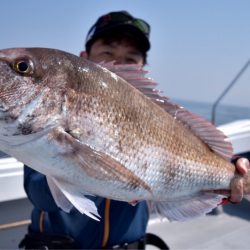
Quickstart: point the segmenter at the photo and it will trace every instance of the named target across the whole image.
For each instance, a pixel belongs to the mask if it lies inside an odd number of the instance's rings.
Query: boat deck
[[[209,215],[185,222],[174,222],[170,223],[166,221],[161,221],[153,216],[149,222],[148,231],[158,235],[163,238],[170,248],[171,249],[209,249],[213,250],[248,249],[250,248],[250,239],[249,235],[250,229],[250,203],[245,200],[239,205],[227,205],[223,207],[223,212],[218,215]],[[18,244],[26,232],[30,217],[31,205],[27,199],[21,199],[13,201],[5,202],[0,203],[0,249],[18,249]],[[147,246],[147,250],[152,250],[157,248],[151,246]]]
[[[31,211],[32,207],[31,204],[27,198],[21,199],[11,201],[1,202],[0,205],[0,249],[18,249],[18,245],[20,241],[24,236],[27,231],[27,226],[29,223]]]
[[[241,205],[227,205],[222,209],[222,213],[215,215],[209,215],[185,222],[174,222],[170,223],[166,221],[159,223],[159,219],[151,220],[149,224],[148,231],[156,234],[162,238],[168,245],[172,249],[200,249],[220,250],[241,249],[250,249],[250,239],[249,235],[250,229],[250,203],[244,199]],[[157,249],[150,246],[147,249]]]

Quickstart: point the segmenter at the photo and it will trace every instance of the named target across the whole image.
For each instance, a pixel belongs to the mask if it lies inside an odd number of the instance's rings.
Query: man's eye
[[[131,58],[127,58],[126,61],[126,63],[131,64],[137,64],[137,61],[135,59]]]
[[[113,54],[109,51],[104,51],[103,54],[105,55],[112,56]]]

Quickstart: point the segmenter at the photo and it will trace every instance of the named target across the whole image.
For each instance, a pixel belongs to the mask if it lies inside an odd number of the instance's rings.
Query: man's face
[[[119,41],[115,41],[108,43],[104,43],[102,39],[97,39],[92,45],[89,54],[87,55],[87,59],[97,63],[103,61],[107,62],[111,61],[115,61],[116,64],[137,64],[143,66],[144,64],[144,59],[142,53],[133,45],[125,40]]]

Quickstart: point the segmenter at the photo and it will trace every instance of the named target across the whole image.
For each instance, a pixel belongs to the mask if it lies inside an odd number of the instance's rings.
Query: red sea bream
[[[173,103],[154,89],[155,82],[144,76],[145,72],[136,65],[116,65],[112,63],[98,65],[68,53],[59,50],[39,48],[0,50],[0,150],[16,158],[30,167],[46,175],[51,192],[58,206],[67,212],[74,206],[81,212],[95,219],[99,217],[95,204],[83,195],[90,194],[128,202],[148,200],[151,208],[170,220],[182,220],[209,212],[220,203],[222,196],[211,192],[211,190],[222,189],[229,190],[231,180],[236,177],[235,168],[229,161],[232,155],[232,147],[221,132],[202,118]]]

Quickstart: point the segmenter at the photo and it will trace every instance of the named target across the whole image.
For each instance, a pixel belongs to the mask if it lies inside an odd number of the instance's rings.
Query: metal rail
[[[245,71],[248,67],[250,64],[250,58],[244,65],[238,73],[226,88],[214,103],[212,107],[212,114],[211,121],[214,125],[215,123],[215,121],[216,109],[219,103],[222,99],[232,87],[237,81]]]

